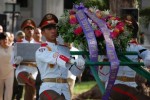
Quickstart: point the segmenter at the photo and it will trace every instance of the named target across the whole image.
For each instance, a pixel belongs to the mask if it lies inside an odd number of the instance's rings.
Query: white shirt
[[[68,78],[68,74],[69,70],[67,69],[69,69],[71,65],[70,64],[66,64],[66,67],[58,66],[57,63],[57,58],[55,56],[56,52],[58,52],[59,51],[57,47],[58,46],[53,43],[47,42],[49,48],[50,46],[51,50],[50,52],[47,47],[40,47],[36,52],[36,62],[39,69],[41,75],[41,79],[50,78],[62,78],[66,79]],[[62,94],[63,93],[66,99],[67,100],[71,100],[70,95],[69,87],[67,83],[57,83],[47,82],[43,82],[40,88],[40,90],[39,94],[41,94],[43,91],[48,90],[53,90],[60,94]],[[71,72],[77,75],[81,74],[83,70],[80,70],[74,66],[70,68]],[[48,65],[50,64],[54,64],[54,67],[52,68]]]

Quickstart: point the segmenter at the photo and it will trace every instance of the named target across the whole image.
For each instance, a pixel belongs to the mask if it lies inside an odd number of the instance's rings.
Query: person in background
[[[42,31],[42,35],[45,36],[46,40],[46,43],[42,44],[40,48],[36,51],[36,60],[37,66],[39,70],[42,82],[40,86],[40,92],[39,90],[40,100],[71,100],[71,94],[70,96],[69,86],[67,82],[68,74],[69,70],[76,76],[83,72],[84,68],[85,61],[82,59],[76,59],[71,61],[73,64],[68,63],[70,62],[70,59],[63,54],[61,52],[58,48],[59,44],[57,43],[56,39],[58,35],[57,30],[57,26],[55,25],[59,22],[58,21],[57,17],[53,14],[51,14],[49,13],[44,16],[40,24],[40,27]],[[69,51],[65,52],[69,54]]]
[[[23,42],[23,40],[25,37],[25,33],[22,31],[18,31],[16,34],[15,38],[15,42]]]
[[[41,29],[39,28],[35,28],[33,36],[35,43],[42,43],[42,38]]]
[[[14,42],[14,34],[9,32],[4,32],[6,33],[8,37],[10,47]]]
[[[4,26],[0,25],[0,33],[4,32],[3,31],[3,27]]]
[[[13,93],[12,100],[17,99],[15,100],[20,100],[22,98],[23,90],[23,86],[18,84],[16,77],[14,75],[14,82],[13,89]],[[16,34],[14,42],[23,42],[23,40],[25,37],[25,33],[22,31],[18,31]],[[15,68],[16,71],[16,66],[14,66]]]
[[[14,69],[12,63],[13,65],[12,53],[13,55],[12,51],[13,53],[13,47],[9,44],[10,40],[9,42],[9,36],[5,33],[7,32],[3,32],[1,33],[0,34],[0,60],[1,58],[0,63],[0,100],[12,100],[13,85],[14,77]],[[3,95],[4,93],[4,97],[3,99]]]
[[[137,43],[137,40],[139,28],[138,24],[134,17],[132,15],[128,14],[127,16],[126,14],[125,22],[127,25],[132,31],[132,37],[131,41],[136,41]]]

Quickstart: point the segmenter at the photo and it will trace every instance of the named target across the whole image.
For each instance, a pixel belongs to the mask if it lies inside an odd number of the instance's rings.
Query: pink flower
[[[83,30],[82,31],[82,27],[79,26],[79,27],[74,30],[74,34],[77,35],[78,35],[82,34]]]
[[[112,39],[115,39],[118,35],[118,33],[113,31],[113,33],[112,31],[110,35]]]
[[[101,37],[102,36],[102,32],[99,30],[95,30],[94,32],[96,37]]]
[[[116,27],[113,31],[112,33],[111,31],[110,37],[111,35],[112,39],[117,38],[120,33],[120,30],[117,28]]]
[[[116,27],[119,31],[121,34],[124,30],[124,27],[122,26],[118,26],[120,25],[116,26]]]
[[[122,22],[118,22],[117,25],[118,27],[118,25],[124,27],[124,23]]]
[[[119,17],[115,17],[117,18],[115,19],[119,21],[121,19]]]
[[[69,22],[71,24],[77,24],[77,20],[75,15],[70,15],[69,19],[70,17]]]

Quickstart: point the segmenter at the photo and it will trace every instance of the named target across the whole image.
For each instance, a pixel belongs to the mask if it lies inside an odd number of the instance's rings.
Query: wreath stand
[[[142,66],[144,66],[144,63],[138,62],[134,62],[130,60],[130,59],[125,56],[126,55],[137,55],[137,53],[135,52],[125,52],[123,53],[119,53],[117,54],[118,58],[121,62],[120,63],[120,67],[123,66],[127,66],[134,70],[135,71],[140,75],[144,77],[145,78],[150,81],[150,73],[141,67]],[[95,79],[102,94],[104,94],[105,90],[105,88],[101,81],[95,68],[94,67],[94,66],[101,65],[107,66],[110,65],[110,62],[91,62],[89,58],[89,53],[86,51],[71,51],[71,53],[70,51],[71,55],[85,55],[86,57],[86,61],[85,66],[91,67],[90,68],[90,69]],[[103,54],[99,52],[99,55],[101,55]]]

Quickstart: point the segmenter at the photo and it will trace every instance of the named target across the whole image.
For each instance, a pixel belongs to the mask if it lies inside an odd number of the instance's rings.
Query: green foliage
[[[96,85],[96,81],[87,81],[89,82],[85,82],[77,83],[75,84],[74,93],[75,94],[80,94],[89,90],[94,86]]]

